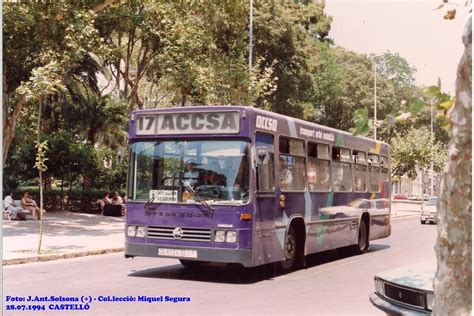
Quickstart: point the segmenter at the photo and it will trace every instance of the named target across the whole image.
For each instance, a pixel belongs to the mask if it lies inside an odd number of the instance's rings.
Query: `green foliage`
[[[323,46],[322,51],[322,58],[316,69],[316,92],[314,95],[315,113],[314,122],[340,129],[349,131],[349,129],[354,127],[353,122],[353,117],[356,110],[364,108],[368,109],[368,116],[373,117],[373,86],[367,83],[373,82],[373,74],[370,61],[366,56],[357,54],[340,48],[331,51]]]
[[[36,143],[35,147],[37,150],[36,158],[34,167],[40,171],[41,172],[45,172],[47,169],[47,165],[46,167],[45,162],[49,159],[47,158],[46,157],[46,152],[48,149],[47,141],[42,141],[44,142],[40,142]]]
[[[102,190],[111,192],[118,191],[125,191],[125,186],[127,173],[128,157],[128,151],[125,150],[117,152],[104,147],[98,150],[97,151],[99,166],[98,170],[94,178],[94,187],[103,189]]]
[[[430,102],[434,102],[435,110],[434,114],[436,119],[439,123],[446,135],[449,131],[450,127],[450,121],[448,116],[448,112],[453,106],[455,102],[455,96],[452,97],[448,94],[442,91],[441,86],[441,82],[438,78],[438,83],[425,89],[425,95],[430,98]]]
[[[36,153],[34,145],[34,141],[31,136],[34,136],[34,132],[20,128],[17,130],[15,139],[11,146],[11,152],[3,168],[3,183],[10,189],[15,189],[20,183],[28,180],[37,178],[38,174],[38,171],[34,169]]]
[[[103,197],[104,190],[95,189],[81,190],[77,190],[66,193],[59,189],[43,190],[44,209],[48,212],[66,209],[71,211],[92,212],[98,212],[97,200]],[[15,199],[21,197],[23,192],[28,191],[32,199],[39,201],[40,192],[37,186],[35,187],[21,187],[11,190]]]
[[[411,85],[415,83],[414,75],[416,71],[416,68],[410,65],[407,60],[402,57],[398,54],[387,51],[382,56],[372,57],[377,64],[377,72],[384,78],[390,81],[397,87],[401,87]]]
[[[430,132],[425,128],[420,128],[418,129],[412,129],[407,133],[403,135],[397,135],[392,141],[392,151],[391,155],[392,159],[392,174],[398,176],[407,175],[410,179],[415,179],[417,175],[417,169],[422,168],[426,170],[432,162],[435,171],[440,172],[447,160],[447,151],[446,146],[438,142],[434,142],[431,146]]]
[[[127,141],[127,135],[126,130],[128,122],[127,105],[124,101],[114,98],[110,95],[102,96],[97,92],[92,90],[88,85],[83,82],[72,80],[68,83],[69,96],[67,95],[60,101],[60,114],[64,120],[64,125],[73,127],[73,132],[92,145],[107,146],[114,149],[124,147]]]
[[[247,67],[249,2],[221,0],[202,2],[152,0],[112,1],[96,14],[97,1],[66,1],[46,3],[5,3],[4,8],[4,68],[5,72],[4,111],[11,129],[18,128],[7,137],[14,137],[4,171],[4,182],[12,186],[36,178],[34,136],[36,105],[42,104],[41,122],[48,148],[42,151],[45,176],[61,183],[62,188],[87,190],[92,187],[114,191],[125,187],[127,156],[127,125],[129,113],[136,108],[218,104],[239,104],[250,105],[363,135],[370,135],[373,123],[378,125],[378,139],[389,141],[397,134],[408,137],[412,127],[429,126],[429,103],[435,101],[435,140],[447,142],[447,112],[455,99],[442,92],[440,84],[424,91],[414,85],[415,68],[397,54],[389,52],[377,57],[359,54],[334,46],[329,34],[332,18],[325,13],[324,1],[294,1],[254,0],[254,19],[253,66]],[[374,76],[375,64],[377,68],[377,122],[372,122],[374,111]],[[400,164],[400,170],[412,170],[412,162]]]
[[[255,3],[254,20],[254,41],[255,55],[262,58],[262,62],[258,65],[260,72],[269,67],[273,68],[272,80],[276,88],[270,95],[257,99],[256,106],[265,108],[264,104],[270,105],[270,110],[296,117],[302,117],[303,113],[301,103],[307,101],[312,94],[313,83],[312,82],[310,58],[311,45],[315,40],[312,36],[312,20],[317,23],[318,19],[323,15],[322,11],[314,11],[315,17],[309,20],[304,18],[309,9],[305,4],[284,4],[277,1],[263,0]],[[312,8],[318,7],[311,4]]]
[[[47,80],[49,76],[36,72],[36,80],[30,78],[37,67],[45,67],[46,73],[52,73],[50,68],[54,65],[54,73],[65,73],[85,56],[88,52],[105,53],[102,42],[94,25],[94,16],[86,5],[72,1],[60,1],[62,2],[14,3],[6,3],[3,7],[4,57],[4,67],[7,71],[7,93],[12,93],[24,82],[30,81],[35,82],[39,90],[43,78]]]
[[[370,131],[372,127],[371,120],[368,119],[368,112],[367,108],[357,109],[354,115],[354,122],[355,128],[351,129],[351,132],[355,135],[367,135]]]
[[[412,98],[409,102],[409,111],[412,116],[412,117],[416,117],[416,116],[423,107],[427,105],[421,100],[416,98]]]

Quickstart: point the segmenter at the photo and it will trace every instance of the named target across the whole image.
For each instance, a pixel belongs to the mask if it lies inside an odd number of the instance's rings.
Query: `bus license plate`
[[[181,249],[158,248],[158,255],[161,256],[181,257],[184,258],[197,258],[197,250]]]

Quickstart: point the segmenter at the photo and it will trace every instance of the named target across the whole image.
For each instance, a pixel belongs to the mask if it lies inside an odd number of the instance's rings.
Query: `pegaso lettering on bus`
[[[334,133],[328,132],[323,132],[320,130],[307,129],[302,127],[300,127],[299,130],[301,136],[305,136],[310,138],[323,139],[329,141],[334,141],[335,138]]]
[[[235,134],[240,132],[240,112],[228,112],[216,112],[208,113],[204,112],[190,113],[168,113],[138,114],[136,118],[136,135],[158,135],[163,134],[167,135],[190,134]]]
[[[256,128],[276,132],[277,130],[277,120],[275,119],[270,118],[258,115],[256,117]]]

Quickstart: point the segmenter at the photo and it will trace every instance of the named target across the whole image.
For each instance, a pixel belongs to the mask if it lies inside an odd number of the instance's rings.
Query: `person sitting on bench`
[[[28,210],[32,212],[33,218],[41,219],[41,215],[40,209],[37,205],[35,201],[29,197],[29,192],[24,192],[21,201],[23,208]]]
[[[22,207],[18,206],[16,206],[14,201],[12,197],[12,192],[8,191],[10,192],[6,192],[6,196],[4,202],[5,210],[10,211],[11,213],[11,218],[17,220],[26,220],[26,216]]]

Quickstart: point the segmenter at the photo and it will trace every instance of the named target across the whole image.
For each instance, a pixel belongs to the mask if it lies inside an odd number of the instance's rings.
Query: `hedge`
[[[103,197],[104,191],[95,189],[80,191],[70,191],[72,192],[64,191],[61,195],[61,190],[55,189],[51,190],[43,190],[44,208],[47,211],[55,211],[66,210],[75,212],[96,213],[100,212],[97,204],[97,200]],[[39,206],[40,197],[38,188],[34,189],[29,188],[25,189],[21,189],[12,190],[14,199],[21,199],[23,192],[28,191],[31,198],[35,200]]]

